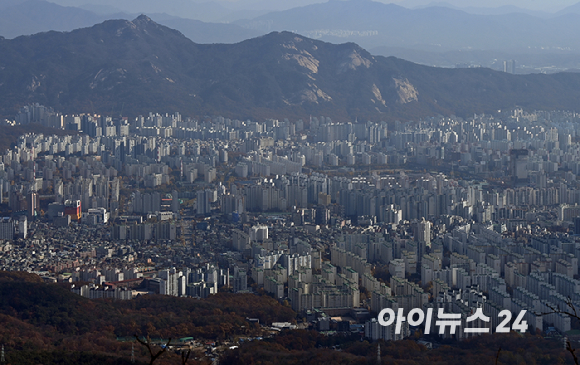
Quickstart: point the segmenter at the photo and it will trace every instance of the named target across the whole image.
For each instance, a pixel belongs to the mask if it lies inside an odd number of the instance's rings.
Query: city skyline
[[[166,4],[147,0],[99,0],[74,8],[28,0],[0,0],[0,34],[0,364],[97,364],[223,364],[285,363],[290,365],[371,364],[578,363],[575,351],[580,348],[580,137],[580,40],[580,14],[548,15],[535,10],[556,11],[572,2],[512,1],[507,8],[421,9],[427,0],[397,0],[414,10],[363,0],[341,1],[264,15],[267,11],[309,4],[317,0],[172,0]],[[416,63],[389,53],[394,50],[444,64]],[[203,13],[217,24],[182,18]],[[479,6],[477,1],[450,0],[452,6]],[[531,8],[517,15],[509,14],[517,4]],[[142,7],[155,14],[129,16]],[[502,6],[508,1],[493,0],[485,6]],[[55,0],[69,6],[81,0]],[[204,43],[193,40],[199,34],[207,36]]]

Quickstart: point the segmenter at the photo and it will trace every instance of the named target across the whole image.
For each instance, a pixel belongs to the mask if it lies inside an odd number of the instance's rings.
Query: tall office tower
[[[520,184],[528,182],[528,172],[527,167],[529,152],[527,149],[512,149],[510,152],[510,167],[512,179],[514,186]]]
[[[26,216],[20,216],[18,223],[18,237],[21,238],[26,239],[27,237],[27,220]]]
[[[235,266],[234,269],[234,279],[233,288],[235,293],[246,291],[247,291],[247,274],[245,270],[245,269]]]
[[[172,196],[171,209],[173,213],[179,213],[180,207],[178,192],[175,190],[172,191]]]
[[[15,229],[15,222],[9,217],[2,217],[4,218],[0,218],[0,239],[5,240],[12,240],[14,239]]]
[[[432,223],[422,218],[422,220],[416,223],[415,228],[415,239],[418,243],[417,256],[417,263],[419,268],[421,267],[423,255],[427,253],[427,247],[430,247],[431,243],[431,229]]]
[[[28,219],[32,219],[36,216],[36,212],[38,208],[38,195],[35,191],[31,191],[28,195],[27,199],[27,203]]]
[[[576,235],[580,235],[580,217],[575,217],[573,223],[574,221],[574,234]]]
[[[200,215],[204,215],[210,213],[211,208],[210,203],[210,197],[209,190],[198,190],[196,193],[196,206],[197,214]]]

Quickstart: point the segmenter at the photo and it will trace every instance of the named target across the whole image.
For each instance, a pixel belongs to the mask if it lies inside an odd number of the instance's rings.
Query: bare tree
[[[566,350],[567,350],[572,354],[575,364],[578,365],[579,363],[579,361],[575,353],[576,351],[576,349],[571,347],[571,345],[570,341],[567,341],[566,344]]]
[[[182,365],[186,365],[187,362],[191,353],[191,349],[190,348],[187,352],[183,351],[182,350],[181,355]]]
[[[166,345],[160,350],[159,350],[154,354],[149,335],[146,339],[146,341],[141,340],[136,334],[134,336],[138,342],[147,348],[149,352],[150,356],[150,361],[149,365],[153,365],[156,360],[167,350],[170,345],[171,341],[170,337]],[[184,362],[183,361],[183,353],[182,356],[182,361],[184,365],[186,363]],[[189,353],[188,356],[189,358]]]
[[[566,302],[566,308],[562,309],[560,306],[554,307],[547,305],[547,307],[553,312],[543,313],[544,314],[558,313],[565,314],[580,321],[580,317],[574,304],[572,301],[571,297],[568,296]],[[572,348],[570,340],[566,340],[566,350],[570,352],[573,357],[574,361],[576,365],[580,365],[579,360],[576,354],[576,348]]]

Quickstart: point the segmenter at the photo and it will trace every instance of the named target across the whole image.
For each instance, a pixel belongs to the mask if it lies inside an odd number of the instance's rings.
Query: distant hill
[[[89,27],[106,20],[119,19],[133,19],[138,15],[120,12],[114,13],[106,13],[107,9],[117,10],[111,7],[100,7],[105,12],[93,11],[76,7],[66,7],[42,0],[12,0],[8,2],[0,4],[0,36],[7,38],[14,38],[18,36],[35,34],[40,32],[55,31],[70,31],[80,28]],[[178,30],[194,42],[203,43],[235,43],[264,34],[255,30],[246,29],[234,24],[222,23],[211,23],[160,13],[155,13],[150,16],[161,24]],[[99,10],[96,6],[86,6],[85,8]]]
[[[159,23],[174,29],[178,30],[195,43],[235,43],[239,42],[262,35],[263,33],[255,30],[243,28],[239,25],[226,23],[208,23],[196,20],[175,17],[159,20]],[[158,17],[152,16],[153,20]]]
[[[191,115],[219,114],[238,118],[329,116],[349,121],[357,117],[389,120],[425,117],[439,113],[465,115],[514,107],[557,109],[575,109],[580,96],[580,76],[576,73],[548,75],[513,75],[486,69],[444,69],[421,66],[401,59],[373,56],[354,43],[336,45],[314,40],[288,32],[276,32],[235,44],[202,45],[194,43],[179,32],[158,24],[144,15],[132,21],[113,20],[67,33],[49,32],[8,40],[0,40],[0,110],[5,115],[15,113],[19,106],[32,102],[39,102],[65,112],[88,112],[142,114],[150,111],[167,112],[179,111]]]
[[[62,31],[69,31],[77,28],[86,27],[103,21],[108,18],[101,15],[97,15],[90,11],[74,7],[65,7],[41,0],[27,0],[25,1],[12,1],[10,5],[3,7],[0,12],[0,35],[7,38],[13,38],[22,35],[28,35],[51,30]]]
[[[554,14],[548,12],[531,10],[511,5],[506,5],[494,7],[487,7],[465,6],[466,7],[455,6],[447,2],[442,1],[440,2],[434,1],[424,6],[408,7],[411,8],[415,8],[444,7],[463,11],[470,14],[489,15],[501,15],[517,13],[526,14],[542,18],[548,18],[554,16]],[[404,2],[402,6],[405,6]]]
[[[478,65],[498,70],[503,70],[504,61],[516,60],[516,73],[520,74],[537,73],[543,72],[552,73],[565,71],[580,68],[580,58],[578,54],[562,50],[559,52],[544,52],[537,50],[531,50],[519,52],[498,51],[490,50],[473,50],[433,51],[400,47],[387,47],[386,46],[369,49],[370,53],[387,57],[392,56],[425,65],[451,68],[460,67],[467,67],[464,65]]]
[[[516,333],[476,336],[457,342],[447,341],[439,346],[428,349],[411,337],[401,341],[373,341],[357,339],[355,334],[351,334],[350,341],[340,334],[330,336],[314,331],[295,330],[283,332],[266,341],[255,341],[242,343],[236,351],[229,351],[219,360],[222,365],[253,364],[316,365],[351,364],[388,364],[395,365],[418,364],[442,365],[485,364],[514,364],[518,363],[539,364],[573,363],[572,357],[561,345],[557,338],[531,334],[521,335]],[[332,350],[339,347],[340,351]]]
[[[221,5],[220,2],[209,0],[166,0],[164,1],[150,0],[85,0],[81,1],[77,0],[51,0],[63,5],[74,6],[79,6],[101,12],[114,8],[126,13],[145,13],[149,14],[158,13],[165,13],[174,16],[211,22],[219,21],[225,15],[231,12],[229,8]],[[18,0],[9,0],[13,2]]]
[[[522,73],[541,72],[552,72],[580,68],[580,62],[568,61],[569,58],[580,59],[580,38],[575,36],[580,30],[580,12],[577,4],[554,14],[530,11],[512,6],[495,8],[455,7],[444,2],[435,2],[423,7],[411,9],[392,4],[368,0],[333,0],[306,5],[309,0],[292,1],[242,1],[223,3],[207,1],[174,0],[162,3],[149,0],[99,0],[98,4],[86,3],[80,7],[62,6],[43,0],[3,0],[0,5],[0,36],[8,38],[50,31],[70,31],[114,19],[132,20],[143,12],[158,23],[178,30],[195,43],[236,43],[275,31],[289,31],[314,39],[335,43],[353,42],[368,50],[381,48],[398,49],[394,56],[405,59],[409,53],[421,52],[421,57],[411,57],[412,61],[445,67],[465,62],[468,57],[471,64],[478,64],[500,70],[504,60],[517,59]],[[53,0],[63,4],[76,5],[73,0]]]
[[[578,2],[563,9],[557,12],[558,15],[571,14],[576,14],[580,15],[580,2]]]
[[[580,15],[572,14],[558,17],[542,18],[516,12],[507,14],[487,15],[470,14],[464,11],[441,6],[412,9],[405,8],[394,4],[388,4],[367,0],[333,0],[326,2],[266,14],[250,20],[236,22],[248,28],[264,31],[274,31],[291,30],[309,37],[334,42],[338,39],[355,42],[366,48],[382,46],[413,48],[435,46],[442,50],[467,49],[507,50],[532,48],[569,47],[580,53],[580,39],[575,36],[580,30]]]
[[[0,339],[5,348],[7,364],[31,365],[40,364],[70,365],[83,364],[95,365],[104,364],[130,364],[131,354],[135,354],[137,364],[149,363],[145,348],[138,344],[132,349],[133,335],[146,336],[153,338],[173,339],[172,344],[178,344],[180,338],[193,336],[196,341],[214,341],[228,339],[232,336],[260,336],[262,332],[259,326],[248,323],[247,317],[259,319],[260,323],[294,321],[296,313],[269,296],[246,294],[220,293],[205,299],[185,298],[156,295],[146,295],[130,300],[114,300],[109,299],[91,300],[74,294],[64,285],[44,283],[37,275],[21,272],[0,272]],[[179,355],[169,351],[157,364],[173,364],[180,363]],[[121,341],[117,338],[124,338],[130,341]]]

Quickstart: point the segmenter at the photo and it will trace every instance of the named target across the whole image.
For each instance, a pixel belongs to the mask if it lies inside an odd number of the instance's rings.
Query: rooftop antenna
[[[5,352],[4,345],[2,345],[0,356],[0,364],[4,364],[6,363],[5,356]]]

